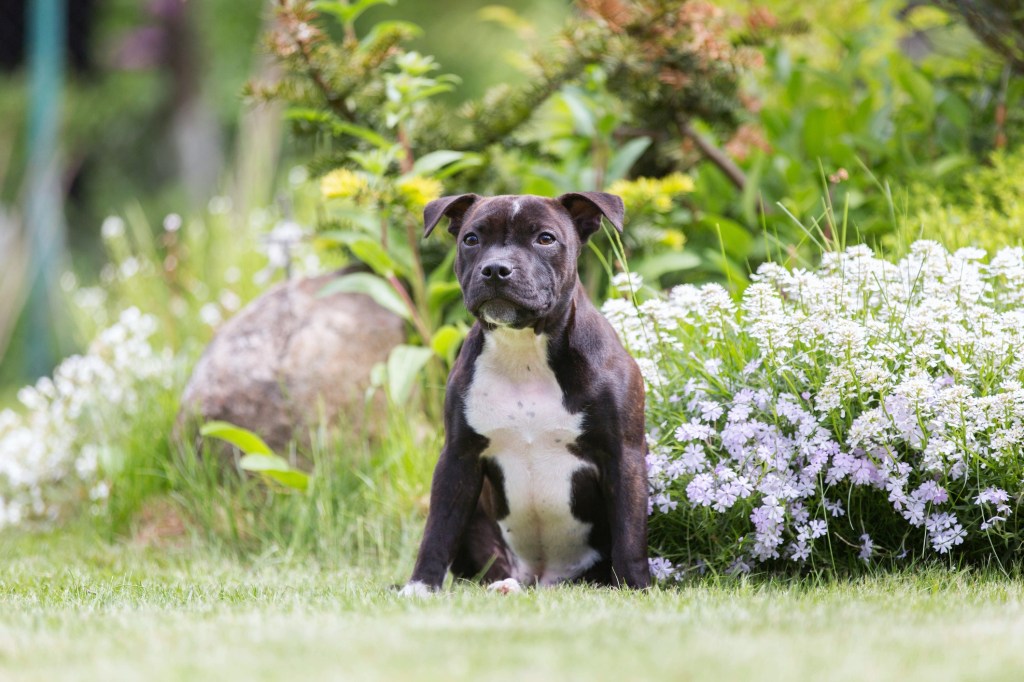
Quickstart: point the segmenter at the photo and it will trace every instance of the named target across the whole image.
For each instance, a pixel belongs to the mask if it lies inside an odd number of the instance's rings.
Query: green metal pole
[[[64,251],[63,200],[58,152],[61,102],[65,56],[66,12],[65,0],[30,0],[27,20],[29,79],[28,159],[25,222],[29,238],[31,265],[29,270],[30,286],[26,314],[27,333],[26,372],[32,379],[48,374],[54,365],[54,301],[56,268]]]

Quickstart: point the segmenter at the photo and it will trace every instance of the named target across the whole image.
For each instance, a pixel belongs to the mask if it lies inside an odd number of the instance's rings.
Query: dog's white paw
[[[399,592],[399,596],[405,598],[427,598],[433,596],[435,591],[425,583],[418,581],[409,581]]]
[[[506,579],[494,582],[488,585],[487,590],[493,592],[497,592],[503,594],[511,594],[520,593],[524,591],[523,585],[513,578]]]

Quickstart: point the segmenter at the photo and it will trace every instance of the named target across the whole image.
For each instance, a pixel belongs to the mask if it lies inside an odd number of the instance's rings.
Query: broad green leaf
[[[446,304],[459,298],[461,294],[461,290],[457,281],[440,281],[429,284],[427,292],[428,306],[433,310],[439,309]]]
[[[451,325],[445,325],[435,332],[431,341],[431,348],[443,359],[450,365],[453,361],[460,344],[465,336],[466,331]]]
[[[478,154],[466,153],[463,158],[442,168],[432,175],[437,179],[442,180],[458,173],[465,169],[483,166],[485,162],[484,157]]]
[[[416,160],[412,168],[411,175],[428,175],[451,163],[461,160],[465,155],[465,153],[451,150],[438,150],[427,154]]]
[[[576,133],[586,137],[593,137],[596,132],[594,118],[584,98],[575,89],[571,88],[564,88],[561,94],[563,100],[569,109],[572,116]]]
[[[314,236],[315,240],[326,242],[332,244],[341,244],[347,246],[360,239],[366,238],[364,233],[348,230],[332,230],[318,233]]]
[[[711,214],[707,214],[698,223],[711,234],[720,235],[721,243],[716,245],[719,250],[724,250],[729,257],[739,262],[745,261],[750,255],[753,241],[753,237],[743,225],[725,216]],[[815,200],[819,199],[816,194]]]
[[[320,290],[317,296],[326,296],[338,293],[359,293],[367,295],[384,308],[406,319],[410,319],[410,313],[403,299],[399,296],[390,283],[374,274],[368,273],[352,273],[341,277],[329,283]]]
[[[661,254],[642,259],[631,259],[630,266],[643,277],[645,281],[655,284],[660,277],[666,273],[692,269],[700,265],[701,261],[698,256],[688,251],[681,251]]]
[[[341,23],[346,24],[356,21],[363,12],[375,5],[384,4],[391,6],[395,5],[397,0],[363,0],[350,4],[334,0],[319,0],[313,3],[313,8],[319,12],[329,14],[337,18]]]
[[[533,24],[524,18],[509,7],[502,5],[486,5],[475,12],[478,18],[483,21],[495,23],[517,32],[524,32],[534,30]]]
[[[387,362],[387,374],[389,393],[394,403],[401,406],[408,400],[417,375],[430,359],[433,354],[431,349],[418,346],[400,345],[394,348],[389,355]]]
[[[213,437],[227,442],[235,446],[245,454],[267,455],[274,456],[271,449],[258,435],[244,428],[222,421],[211,421],[204,424],[200,430],[200,434],[205,437]]]
[[[365,237],[361,237],[348,244],[349,248],[357,258],[383,277],[388,277],[396,271],[396,263],[384,249],[379,242]]]
[[[407,21],[393,20],[377,22],[359,42],[361,50],[372,49],[381,40],[392,42],[389,38],[383,36],[393,36],[397,34],[400,38],[399,42],[423,36],[423,30],[417,25]]]
[[[624,144],[614,153],[608,165],[605,176],[605,182],[610,183],[625,177],[632,166],[647,149],[651,143],[651,137],[638,137]]]
[[[248,455],[243,457],[239,464],[243,470],[254,472],[270,478],[287,487],[297,490],[307,490],[309,486],[310,476],[304,472],[294,469],[283,459],[275,455]]]
[[[371,129],[348,122],[327,111],[298,107],[288,108],[284,115],[287,120],[300,121],[306,121],[328,127],[335,136],[350,135],[361,139],[383,150],[390,150],[395,144]]]
[[[345,134],[360,138],[381,149],[386,150],[394,146],[395,144],[374,131],[368,128],[340,120],[333,123],[332,129],[336,135]]]
[[[248,454],[240,460],[239,464],[242,469],[253,472],[276,471],[290,471],[291,467],[285,459],[275,454]]]

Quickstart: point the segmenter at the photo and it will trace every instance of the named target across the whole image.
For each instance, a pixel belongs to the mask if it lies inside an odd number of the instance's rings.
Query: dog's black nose
[[[485,280],[494,281],[503,281],[508,279],[511,275],[513,271],[513,267],[508,262],[502,261],[491,261],[483,265],[480,270],[481,274]]]

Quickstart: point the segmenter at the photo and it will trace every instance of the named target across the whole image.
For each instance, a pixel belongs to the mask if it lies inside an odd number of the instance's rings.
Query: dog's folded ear
[[[573,220],[581,239],[581,243],[587,241],[591,235],[600,229],[602,217],[606,218],[621,234],[623,229],[624,209],[624,204],[621,198],[613,194],[598,192],[580,192],[560,195],[557,199],[568,211]]]
[[[438,198],[427,204],[424,210],[424,237],[429,236],[442,217],[447,217],[451,220],[447,231],[454,235],[458,233],[463,218],[466,212],[480,197],[475,194],[463,194]]]

